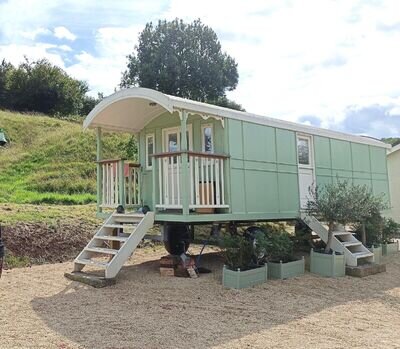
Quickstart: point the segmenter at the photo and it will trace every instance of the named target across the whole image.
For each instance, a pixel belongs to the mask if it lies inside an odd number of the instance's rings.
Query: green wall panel
[[[240,121],[230,119],[229,122],[229,152],[232,158],[243,159],[242,131],[242,122]]]
[[[250,170],[269,171],[277,171],[277,164],[275,163],[264,162],[256,161],[246,161],[245,159],[244,163],[245,169]]]
[[[297,165],[296,134],[292,131],[284,130],[280,129],[276,129],[276,142],[277,162],[283,164],[288,164]]]
[[[318,169],[318,167],[327,168],[331,168],[331,160],[330,141],[328,138],[320,137],[316,136],[315,138],[314,136],[314,145],[315,161],[315,165]]]
[[[387,200],[388,198],[389,200],[389,192],[388,183],[387,181],[379,180],[372,180],[373,195],[379,195],[377,196],[384,194]]]
[[[333,178],[330,176],[325,176],[317,175],[316,178],[317,186],[322,186],[326,184],[332,184]]]
[[[297,174],[279,173],[278,176],[279,200],[279,208],[280,212],[298,212],[299,208],[299,200],[300,202],[299,196],[298,185],[297,183],[298,179]]]
[[[244,174],[244,170],[232,169],[231,170],[231,203],[232,213],[246,213],[245,198],[245,191]]]
[[[244,157],[246,160],[250,160],[270,162],[276,162],[276,151],[275,132],[275,128],[249,123],[243,123],[243,136],[244,142],[243,146],[244,150]]]
[[[245,175],[246,199],[246,204],[247,212],[251,213],[272,212],[278,212],[279,208],[278,195],[278,189],[277,172],[267,172],[247,170]]]
[[[372,173],[380,173],[385,174],[387,173],[386,160],[386,150],[387,149],[370,146],[371,169]]]
[[[348,170],[352,171],[352,163],[351,154],[350,143],[346,141],[331,139],[331,149],[332,167],[333,169]]]
[[[370,172],[371,170],[370,161],[369,150],[369,146],[363,144],[351,143],[351,149],[353,165],[353,171],[362,172]]]

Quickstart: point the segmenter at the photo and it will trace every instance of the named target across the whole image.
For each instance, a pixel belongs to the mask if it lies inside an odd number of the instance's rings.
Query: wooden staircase
[[[333,232],[332,246],[332,250],[336,252],[343,253],[345,257],[346,263],[349,266],[355,267],[362,263],[369,262],[369,263],[374,262],[374,254],[367,249],[358,239],[356,239],[352,233],[348,232],[344,228]],[[313,216],[302,213],[301,218],[307,225],[312,230],[326,243],[328,240],[328,229],[319,221]]]
[[[93,266],[104,270],[104,275],[106,279],[115,278],[125,262],[132,254],[149,229],[153,226],[154,220],[154,212],[147,212],[145,215],[140,213],[126,213],[122,214],[114,213],[106,220],[87,245],[77,257],[74,261],[74,272],[79,272],[87,265]]]

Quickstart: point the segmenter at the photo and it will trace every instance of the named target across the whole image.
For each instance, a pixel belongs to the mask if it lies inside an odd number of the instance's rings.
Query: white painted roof
[[[387,148],[391,148],[391,146],[373,138],[354,135],[296,123],[239,111],[168,95],[162,93],[151,89],[135,87],[135,88],[123,89],[109,96],[101,101],[88,115],[83,123],[84,129],[101,127],[104,130],[136,133],[143,129],[148,123],[166,111],[170,113],[177,109],[184,109],[188,111],[207,115],[231,119],[241,120],[250,122],[313,135],[317,135]]]
[[[397,145],[393,147],[388,151],[388,155],[389,155],[399,150],[400,150],[400,144]]]

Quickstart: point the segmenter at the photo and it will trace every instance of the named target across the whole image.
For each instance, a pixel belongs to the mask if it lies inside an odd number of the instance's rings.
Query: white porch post
[[[182,196],[182,210],[183,214],[188,215],[189,213],[189,202],[190,190],[188,172],[188,155],[187,150],[188,152],[187,141],[187,122],[188,114],[186,110],[182,110],[180,114],[181,118],[181,142],[180,142],[182,154],[181,159],[181,171],[180,192]]]
[[[103,181],[102,174],[102,165],[98,162],[102,160],[102,132],[100,127],[99,126],[96,130],[96,136],[97,150],[96,154],[97,166],[97,212],[100,213],[102,212],[101,204],[102,202],[102,185]]]

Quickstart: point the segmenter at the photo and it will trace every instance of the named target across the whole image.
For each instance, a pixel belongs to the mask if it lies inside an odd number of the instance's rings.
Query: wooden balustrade
[[[102,183],[101,188],[102,188],[101,197],[101,207],[106,208],[115,208],[119,205],[130,206],[140,206],[140,165],[131,163],[125,163],[123,159],[107,159],[105,160],[98,161],[101,167],[101,179]]]
[[[153,154],[153,156],[156,160],[158,169],[158,203],[155,207],[169,209],[182,209],[183,195],[189,195],[189,209],[204,208],[229,208],[225,201],[225,189],[224,164],[228,156],[220,154],[213,154],[188,151],[189,152],[174,152]],[[190,184],[189,186],[181,183],[183,165],[186,167]],[[182,157],[183,153],[187,153],[188,157],[187,163],[183,164]],[[189,188],[188,192],[180,188]]]

